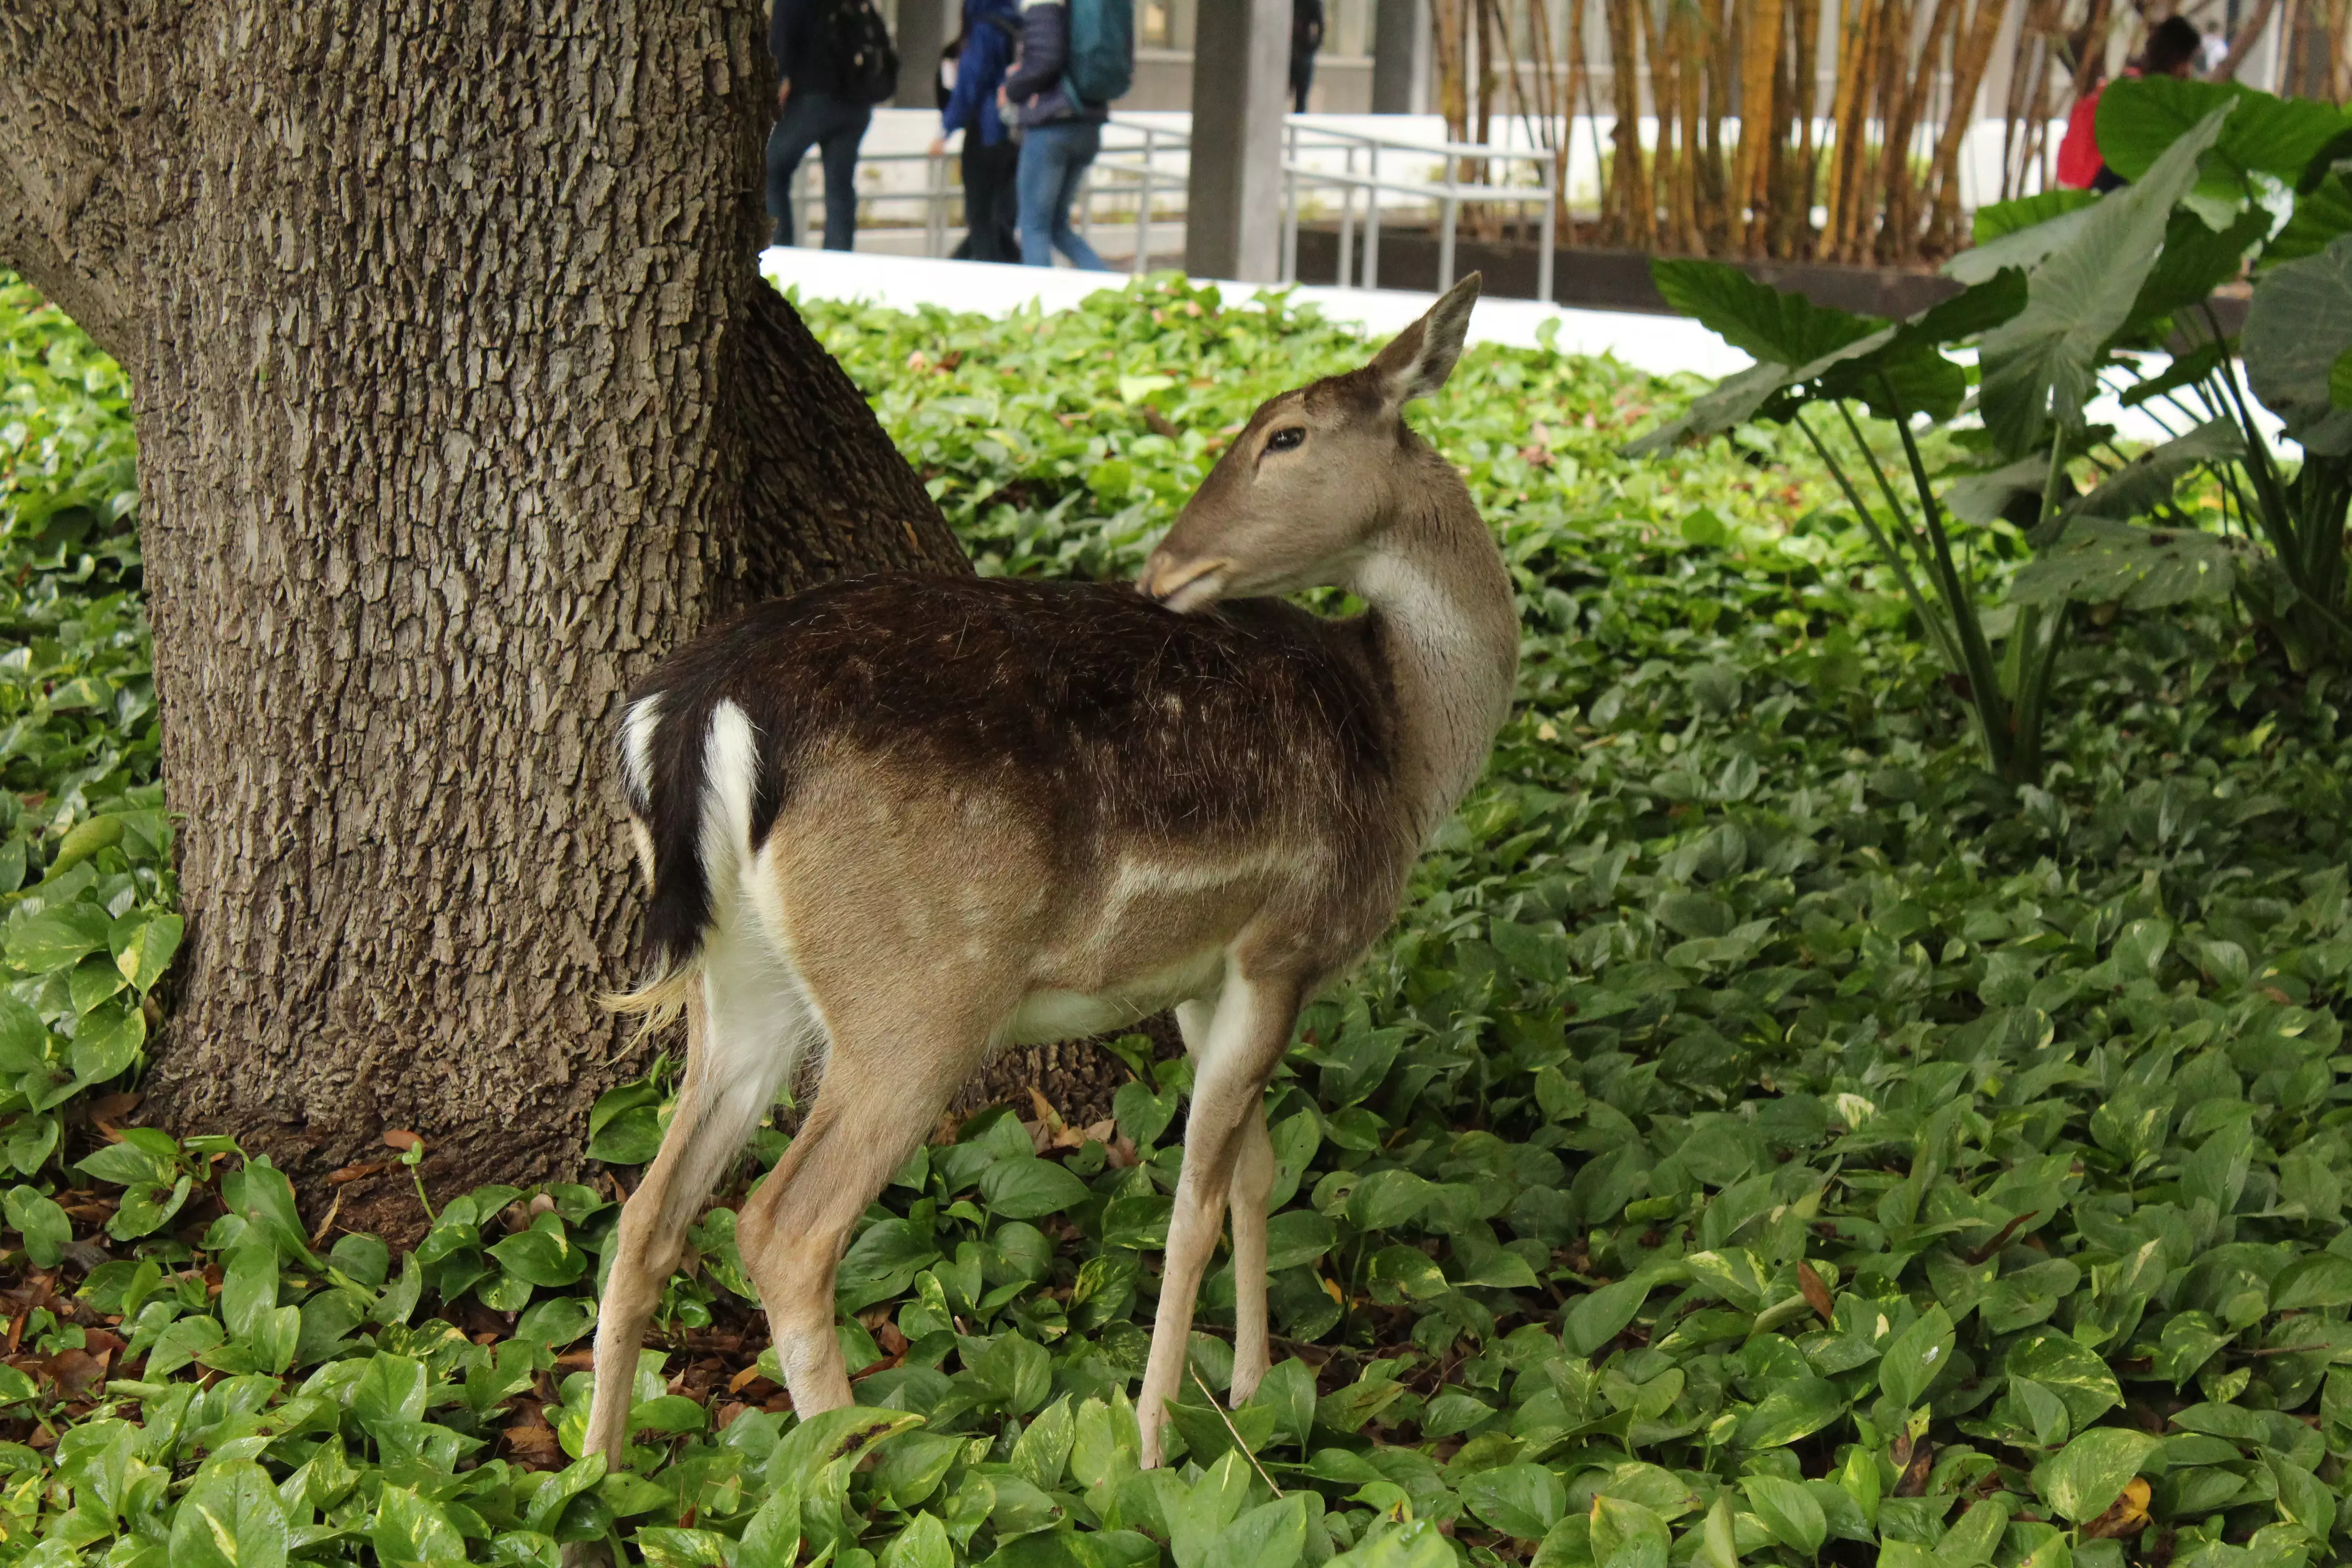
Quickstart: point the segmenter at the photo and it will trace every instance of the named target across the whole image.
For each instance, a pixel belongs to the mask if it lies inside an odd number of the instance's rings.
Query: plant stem
[[[1280,1500],[1285,1495],[1244,1440],[1219,1399],[1205,1383],[1187,1355],[1187,1370],[1232,1438],[1236,1450],[1242,1453],[1270,1489],[1275,1500]]]
[[[1923,458],[1890,379],[1881,373],[1880,381],[1920,500],[1924,521],[1956,632],[1968,662],[1968,677],[1974,688],[1973,701],[1995,770],[2007,777],[2014,760],[2014,742],[2021,739],[2007,730],[2015,716],[2008,710],[1967,580],[1958,574]],[[2042,506],[2045,521],[2051,507],[2050,487],[2046,485]]]
[[[1964,671],[1957,646],[1940,619],[1931,611],[1899,551],[1875,521],[1853,482],[1819,436],[1799,412],[1792,420],[1809,440],[1853,509],[1860,522],[1895,576],[1902,590],[1935,641],[1948,668],[1957,674]]]

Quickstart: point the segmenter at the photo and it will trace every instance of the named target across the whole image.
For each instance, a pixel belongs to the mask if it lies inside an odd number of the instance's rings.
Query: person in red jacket
[[[2097,107],[2104,89],[2104,82],[2075,101],[2058,153],[2057,180],[2063,187],[2105,192],[2127,183],[2106,164],[2097,146],[2095,126]],[[2192,24],[2176,15],[2167,19],[2151,31],[2146,50],[2137,68],[2126,68],[2125,76],[2166,75],[2185,79],[2192,75],[2203,41]]]

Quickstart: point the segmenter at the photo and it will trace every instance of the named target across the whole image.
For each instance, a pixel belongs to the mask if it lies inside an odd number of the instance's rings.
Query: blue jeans
[[[813,145],[819,150],[824,174],[824,247],[833,250],[851,250],[856,220],[855,174],[860,142],[871,121],[871,108],[827,94],[795,89],[771,133],[766,151],[767,209],[775,223],[772,244],[784,247],[793,245],[793,181],[802,160]]]
[[[1083,175],[1100,151],[1100,123],[1072,120],[1029,127],[1024,132],[1016,179],[1022,263],[1034,267],[1051,267],[1053,250],[1057,248],[1079,269],[1106,272],[1109,269],[1083,237],[1070,227],[1069,211]]]

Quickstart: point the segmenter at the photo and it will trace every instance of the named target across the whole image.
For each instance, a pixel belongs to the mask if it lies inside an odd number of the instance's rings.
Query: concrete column
[[[1260,282],[1276,281],[1279,273],[1283,194],[1283,125],[1289,101],[1287,72],[1292,7],[1289,0],[1199,0],[1193,53],[1192,110],[1185,267],[1192,276]]]
[[[899,56],[898,85],[893,101],[896,107],[935,110],[938,102],[934,87],[942,51],[961,19],[960,0],[898,0],[894,42]]]
[[[1374,113],[1416,114],[1425,111],[1427,104],[1428,63],[1431,34],[1426,0],[1375,0],[1371,108]]]

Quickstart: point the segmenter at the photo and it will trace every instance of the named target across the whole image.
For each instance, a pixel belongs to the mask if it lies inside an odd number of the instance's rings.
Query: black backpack
[[[897,92],[899,62],[884,20],[871,0],[819,0],[818,28],[820,49],[831,80],[831,90],[837,96],[871,106],[887,102]]]

